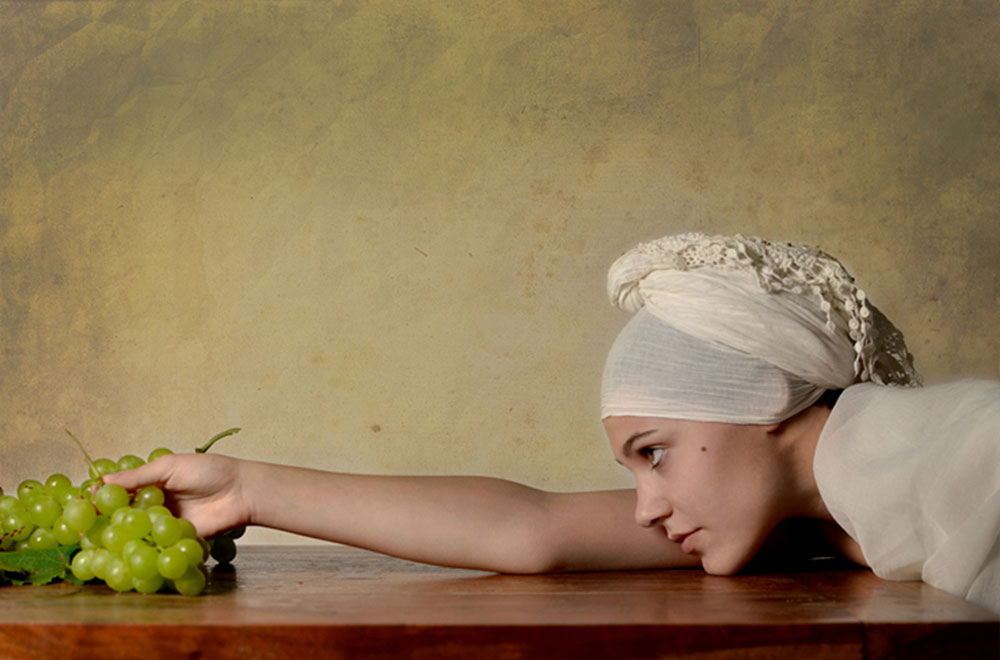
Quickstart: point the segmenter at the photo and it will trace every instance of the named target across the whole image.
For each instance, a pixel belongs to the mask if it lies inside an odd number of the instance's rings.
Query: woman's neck
[[[805,517],[819,520],[819,530],[824,539],[841,555],[863,566],[868,566],[859,546],[836,522],[821,497],[815,480],[814,465],[815,454],[822,431],[832,411],[827,405],[816,404],[783,423],[777,430],[790,461],[793,493],[790,497],[790,508],[789,517]]]
[[[813,465],[818,442],[824,426],[831,412],[830,408],[824,405],[813,405],[782,423],[776,431],[789,462],[792,478],[791,486],[793,490],[790,516],[816,518],[829,521],[834,520],[821,497],[816,482]]]

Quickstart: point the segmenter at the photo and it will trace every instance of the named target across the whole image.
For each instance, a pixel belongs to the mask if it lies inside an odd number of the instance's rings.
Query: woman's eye
[[[643,450],[643,454],[652,467],[656,467],[660,462],[663,456],[664,449],[659,447],[654,447]]]

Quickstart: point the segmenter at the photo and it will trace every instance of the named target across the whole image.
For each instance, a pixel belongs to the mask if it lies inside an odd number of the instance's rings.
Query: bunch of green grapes
[[[90,460],[90,478],[76,487],[65,474],[53,474],[43,483],[29,478],[18,485],[16,496],[0,494],[0,551],[42,549],[79,546],[70,563],[71,574],[82,581],[101,580],[117,592],[134,591],[149,593],[170,589],[185,595],[197,595],[204,590],[206,583],[205,561],[210,556],[221,564],[229,564],[236,555],[235,539],[242,535],[243,529],[231,530],[208,541],[199,536],[191,522],[174,516],[164,504],[164,492],[156,486],[147,486],[132,494],[117,484],[102,484],[103,474],[136,468],[145,462],[139,457],[129,453],[116,462],[109,459]],[[149,462],[172,451],[159,447],[149,455]],[[197,451],[205,451],[221,434]]]

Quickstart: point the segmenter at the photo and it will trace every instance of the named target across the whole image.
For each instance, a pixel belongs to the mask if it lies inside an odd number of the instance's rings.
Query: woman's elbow
[[[544,525],[524,527],[502,542],[491,562],[493,570],[498,573],[528,575],[563,572],[570,570],[569,559],[556,538]]]

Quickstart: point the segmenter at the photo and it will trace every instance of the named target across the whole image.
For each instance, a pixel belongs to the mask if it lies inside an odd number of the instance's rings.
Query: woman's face
[[[709,574],[727,575],[739,571],[750,561],[779,522],[787,516],[786,496],[788,488],[784,464],[771,426],[739,425],[643,417],[608,417],[604,423],[616,458],[635,475],[637,490],[636,520],[643,526],[663,525],[671,539],[680,543],[685,551],[700,557],[704,568]]]

